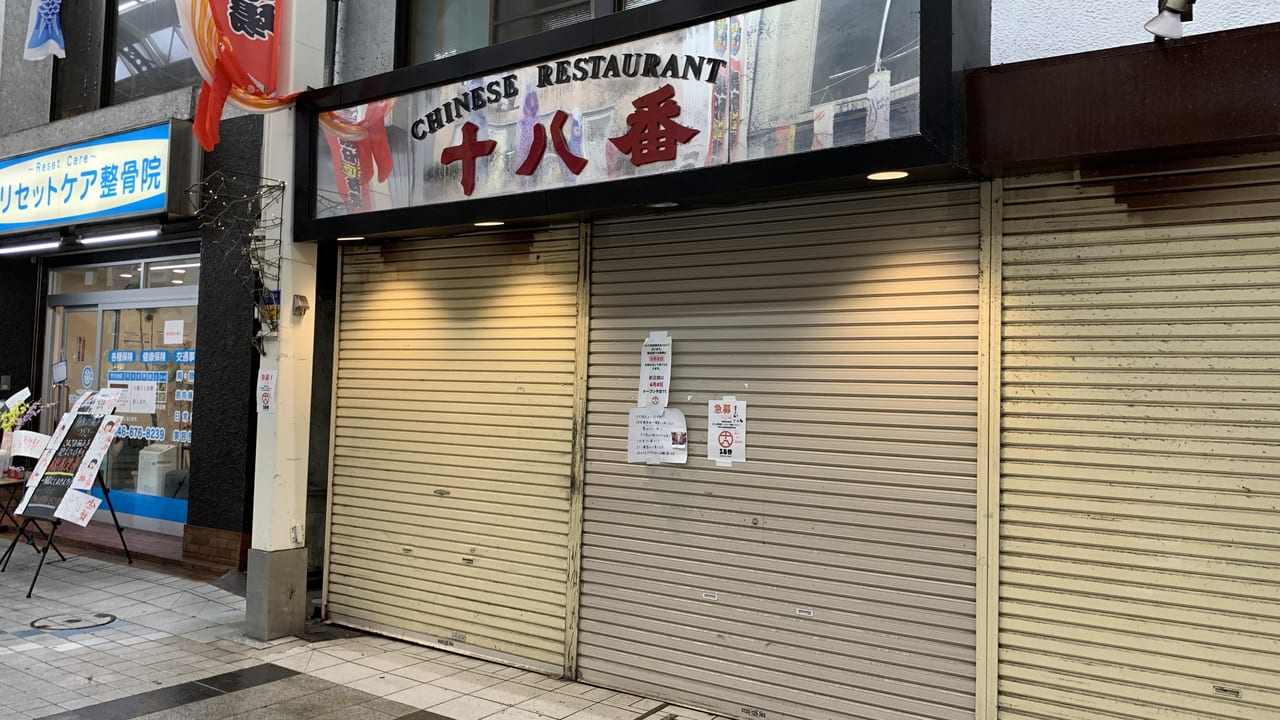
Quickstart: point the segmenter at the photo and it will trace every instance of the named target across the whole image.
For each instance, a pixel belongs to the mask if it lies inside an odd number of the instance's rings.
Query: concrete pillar
[[[292,235],[293,209],[289,191],[282,197],[279,330],[277,336],[265,342],[261,368],[279,371],[274,414],[259,414],[253,505],[252,540],[248,558],[246,633],[262,641],[303,632],[308,612],[306,593],[307,552],[305,539],[307,467],[309,441],[312,351],[314,342],[314,314],[294,315],[295,295],[305,299],[309,306],[315,305],[317,246],[295,242]],[[328,0],[296,0],[282,33],[281,93],[323,84],[325,23]],[[265,116],[262,177],[292,183],[294,123],[292,108]]]

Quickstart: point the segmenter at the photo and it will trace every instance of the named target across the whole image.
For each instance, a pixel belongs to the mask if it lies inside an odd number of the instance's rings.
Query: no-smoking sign
[[[746,462],[746,401],[737,401],[735,397],[730,396],[708,402],[708,429],[707,458],[722,466],[730,466],[735,462]]]

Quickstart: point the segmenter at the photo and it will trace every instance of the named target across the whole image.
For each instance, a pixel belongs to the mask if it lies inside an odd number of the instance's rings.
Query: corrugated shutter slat
[[[446,646],[555,673],[562,671],[565,656],[578,283],[577,226],[532,233],[348,247],[344,254],[338,336],[330,554],[326,589],[329,617],[345,624]]]
[[[1182,162],[1109,176],[1043,175],[1007,180],[1004,187],[1003,231],[1000,702],[1003,719],[1128,720],[1257,720],[1280,716],[1280,537],[1276,522],[1280,485],[1280,167],[1273,155]]]
[[[973,718],[974,704],[975,511],[978,311],[978,192],[968,186],[903,191],[605,222],[594,227],[579,665],[583,680],[741,717],[761,710],[772,720]],[[683,410],[689,423],[689,464],[653,466],[626,463],[627,410],[636,404],[640,342],[659,329],[674,336],[671,406]],[[705,459],[707,402],[727,395],[748,401],[748,462],[726,470]]]

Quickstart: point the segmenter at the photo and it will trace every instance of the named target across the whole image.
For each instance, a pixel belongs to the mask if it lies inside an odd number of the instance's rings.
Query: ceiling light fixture
[[[505,221],[481,221],[479,222],[475,222],[473,226],[483,228],[490,227],[497,227],[505,225]]]
[[[1146,30],[1159,38],[1177,39],[1183,36],[1183,23],[1192,20],[1192,6],[1196,0],[1161,0],[1159,13],[1143,26]]]
[[[45,250],[55,249],[60,246],[60,242],[55,241],[45,242],[20,245],[16,245],[5,247],[0,247],[0,254],[13,254],[29,252],[37,252]]]
[[[351,241],[361,241],[366,238],[363,236],[343,236],[336,239],[340,242]]]
[[[118,276],[126,279],[130,279],[134,277],[133,274],[129,273],[122,273]]]
[[[198,262],[190,262],[188,263],[166,265],[155,265],[151,266],[151,270],[155,271],[164,270],[172,270],[177,271],[184,268],[188,268],[199,267],[200,263]]]
[[[171,281],[172,284],[176,284],[179,285],[184,283],[184,281],[180,279],[176,279]]]
[[[153,229],[123,232],[98,236],[82,237],[80,243],[87,245],[134,240],[155,238],[159,233],[159,229]]]
[[[655,202],[646,204],[646,207],[653,209],[666,209],[675,208],[680,206],[679,202],[669,201],[663,201],[659,202]]]
[[[909,172],[898,170],[892,171],[883,171],[870,173],[867,177],[868,180],[877,181],[887,181],[903,179],[909,176]]]

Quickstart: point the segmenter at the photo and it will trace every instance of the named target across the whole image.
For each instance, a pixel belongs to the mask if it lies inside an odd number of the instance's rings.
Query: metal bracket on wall
[[[252,298],[259,327],[254,339],[255,348],[262,354],[262,341],[277,335],[279,321],[282,212],[285,182],[243,174],[233,174],[216,171],[185,191],[200,220],[202,229],[213,229],[215,247],[224,254]]]

